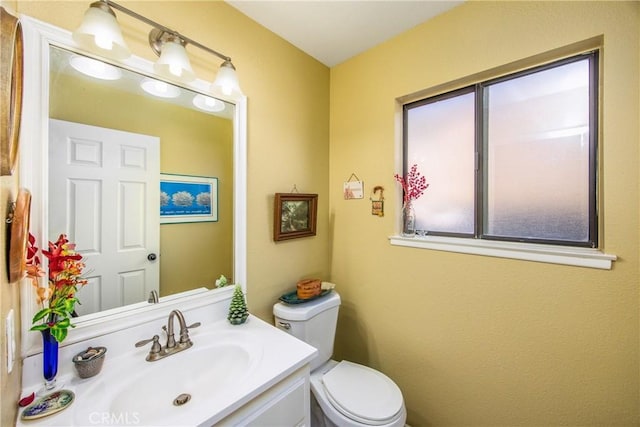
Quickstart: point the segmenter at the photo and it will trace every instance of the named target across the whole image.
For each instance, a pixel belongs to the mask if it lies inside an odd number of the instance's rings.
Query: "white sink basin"
[[[194,343],[193,347],[153,362],[146,362],[143,355],[133,366],[118,370],[118,381],[114,382],[105,376],[104,381],[97,382],[89,393],[100,398],[101,413],[107,414],[118,422],[158,426],[175,425],[177,421],[186,419],[197,408],[207,407],[207,401],[220,399],[226,394],[233,393],[234,385],[241,384],[252,372],[258,364],[262,354],[261,348],[248,342],[240,342],[237,338],[231,339],[223,334],[212,334],[192,336]],[[96,418],[95,414],[78,413],[77,422],[86,421],[86,416]]]

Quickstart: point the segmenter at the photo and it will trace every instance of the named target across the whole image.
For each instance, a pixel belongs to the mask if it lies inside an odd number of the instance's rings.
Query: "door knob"
[[[148,253],[147,259],[150,261],[155,261],[157,259],[157,255],[154,253],[150,253],[149,255]]]

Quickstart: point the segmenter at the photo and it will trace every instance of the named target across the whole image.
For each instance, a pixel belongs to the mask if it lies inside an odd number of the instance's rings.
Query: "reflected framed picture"
[[[316,234],[317,206],[318,194],[286,193],[276,193],[274,204],[274,241],[279,241],[317,235]]]
[[[218,222],[218,179],[214,177],[191,176],[187,175],[160,174],[160,224],[199,222]]]

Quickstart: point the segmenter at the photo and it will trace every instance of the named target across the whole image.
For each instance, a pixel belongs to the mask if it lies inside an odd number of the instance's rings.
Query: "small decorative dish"
[[[317,295],[306,299],[302,299],[298,298],[297,294],[297,290],[284,294],[278,299],[287,304],[299,304],[309,302],[322,297],[330,293],[332,289],[324,289]]]
[[[44,396],[38,399],[25,408],[20,417],[24,420],[33,420],[48,416],[61,411],[67,408],[74,401],[75,395],[71,390],[59,390]]]
[[[77,354],[73,359],[74,365],[80,378],[89,378],[98,374],[101,370],[107,349],[104,347],[88,347],[87,349]]]

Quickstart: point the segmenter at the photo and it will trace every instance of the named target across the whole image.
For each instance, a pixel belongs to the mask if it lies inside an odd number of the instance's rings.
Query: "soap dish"
[[[298,290],[283,294],[279,299],[281,301],[287,304],[299,304],[303,303],[310,302],[316,299],[324,296],[330,293],[332,289],[325,289],[320,291],[322,292],[317,295],[310,298],[304,299],[300,299],[297,295],[297,291]]]
[[[35,420],[56,413],[65,409],[74,402],[75,394],[69,390],[61,390],[46,395],[36,400],[25,408],[21,416],[22,420]]]
[[[106,351],[106,347],[90,347],[86,350],[81,352],[74,356],[73,361],[78,374],[80,378],[89,378],[98,374],[101,370],[105,357]]]

